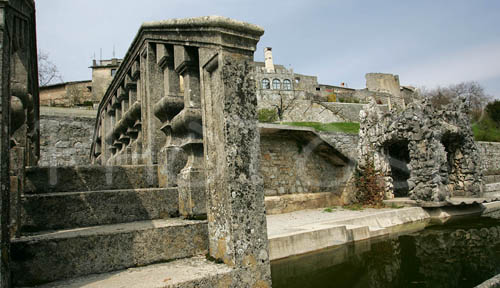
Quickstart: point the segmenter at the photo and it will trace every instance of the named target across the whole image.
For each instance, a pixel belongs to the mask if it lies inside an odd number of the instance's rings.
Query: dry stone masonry
[[[437,110],[432,107],[429,101],[425,100],[412,103],[402,111],[394,109],[387,113],[380,111],[372,100],[361,113],[360,136],[358,148],[359,157],[358,161],[361,168],[365,167],[372,160],[376,170],[384,174],[385,198],[402,197],[408,196],[413,200],[441,202],[453,197],[480,197],[482,193],[482,175],[478,149],[474,141],[467,113],[468,109],[464,102],[460,101],[453,103],[441,110]]]

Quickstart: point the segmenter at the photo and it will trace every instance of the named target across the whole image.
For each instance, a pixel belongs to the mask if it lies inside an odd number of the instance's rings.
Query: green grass
[[[500,128],[498,127],[497,126],[495,122],[488,117],[486,117],[479,122],[472,125],[472,130],[476,141],[477,141],[500,142]]]
[[[333,212],[336,208],[337,207],[328,207],[324,209],[323,212],[328,212],[329,213]]]
[[[352,134],[358,134],[359,130],[359,123],[353,122],[345,122],[337,123],[333,122],[331,123],[309,122],[284,122],[281,124],[293,126],[310,127],[314,128],[318,131],[333,132],[342,132]]]
[[[362,204],[358,203],[353,203],[355,204],[346,205],[342,206],[343,209],[355,211],[361,211],[365,208]]]

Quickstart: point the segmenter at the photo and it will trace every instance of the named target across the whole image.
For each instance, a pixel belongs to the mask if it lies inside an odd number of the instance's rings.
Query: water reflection
[[[420,232],[388,239],[343,246],[313,254],[301,256],[274,262],[272,266],[273,287],[414,287],[473,287],[495,275],[500,273],[500,219],[482,218],[464,219],[443,225],[430,227]]]

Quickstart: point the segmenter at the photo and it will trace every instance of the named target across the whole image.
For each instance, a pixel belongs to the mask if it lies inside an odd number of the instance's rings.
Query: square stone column
[[[146,96],[144,100],[146,103],[145,108],[142,112],[145,117],[143,117],[143,123],[147,120],[148,134],[143,136],[145,136],[143,145],[145,145],[146,150],[150,151],[149,164],[157,164],[159,151],[161,147],[165,142],[165,135],[160,129],[162,125],[161,121],[154,116],[153,105],[159,101],[164,95],[164,90],[160,89],[164,86],[164,73],[162,68],[157,64],[157,53],[156,44],[148,41],[146,52],[145,76]]]
[[[257,112],[256,84],[252,74],[252,55],[236,54],[223,50],[215,51],[207,49],[200,49],[200,61],[202,65],[202,99],[205,161],[208,199],[207,208],[209,227],[209,252],[212,257],[222,260],[228,265],[241,269],[239,287],[271,287],[271,282],[264,197],[263,182],[259,173],[260,157],[260,135],[258,127]]]
[[[160,187],[177,187],[177,176],[185,165],[187,160],[183,150],[174,139],[171,125],[171,121],[184,107],[184,97],[180,93],[180,77],[174,68],[174,49],[172,45],[168,45],[157,43],[156,46],[157,62],[163,71],[163,83],[164,97],[154,105],[154,111],[155,115],[162,123],[161,131],[166,135],[166,143],[161,149],[159,155],[159,165],[158,174]]]

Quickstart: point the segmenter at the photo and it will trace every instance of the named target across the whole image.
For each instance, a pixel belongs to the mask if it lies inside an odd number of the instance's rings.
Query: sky
[[[293,69],[297,73],[317,76],[320,84],[339,85],[342,81],[350,88],[365,88],[365,73],[376,72],[398,74],[402,85],[431,88],[475,80],[484,87],[485,92],[500,100],[500,0],[420,0],[416,1],[388,0],[324,0],[290,1],[170,0],[36,0],[38,49],[48,53],[51,61],[58,67],[64,81],[90,80],[92,59],[102,59],[112,59],[114,50],[117,58],[123,58],[142,22],[166,19],[215,15],[225,16],[261,26],[266,31],[258,45],[255,54],[255,61],[263,61],[264,47],[272,47],[274,62]]]

